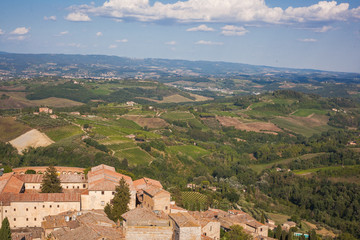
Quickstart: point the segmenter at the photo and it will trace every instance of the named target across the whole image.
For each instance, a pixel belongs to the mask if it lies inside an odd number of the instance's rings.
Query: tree
[[[29,169],[25,171],[25,174],[36,174],[36,171],[31,169]]]
[[[41,187],[41,192],[44,193],[61,193],[62,191],[60,180],[57,175],[56,169],[52,166],[50,166],[46,169],[46,173],[44,175]]]
[[[282,229],[280,225],[279,224],[275,230],[275,237],[276,239],[280,239],[282,234]]]
[[[9,222],[7,216],[2,222],[2,226],[0,230],[0,239],[3,240],[9,240],[13,239],[11,237],[11,231]]]
[[[121,222],[122,218],[121,215],[128,211],[129,211],[129,209],[128,205],[130,201],[130,193],[129,186],[126,182],[124,178],[121,178],[119,184],[116,188],[114,198],[105,206],[104,210],[108,217],[116,223],[119,219]]]
[[[246,233],[241,226],[237,225],[234,225],[230,227],[231,230],[229,232],[225,233],[225,239],[234,240],[251,240],[252,238],[252,236]]]

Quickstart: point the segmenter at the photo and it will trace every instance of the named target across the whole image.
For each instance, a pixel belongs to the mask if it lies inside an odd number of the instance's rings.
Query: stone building
[[[173,220],[174,224],[174,240],[201,240],[201,226],[198,221],[197,221],[188,213],[181,212],[177,213],[169,214],[169,217]]]
[[[143,189],[142,206],[148,208],[152,210],[164,211],[166,214],[170,213],[170,193],[165,190],[156,187],[150,186]]]
[[[147,240],[171,240],[173,236],[173,227],[172,223],[166,214],[160,211],[153,211],[147,208],[138,207],[122,215],[123,219],[123,231],[126,239]]]
[[[102,165],[93,168],[89,171],[87,180],[83,172],[84,169],[67,167],[55,167],[59,176],[63,189],[63,193],[40,193],[43,174],[24,174],[26,170],[31,169],[38,173],[44,173],[47,167],[34,167],[14,169],[14,172],[7,173],[0,177],[0,212],[1,216],[0,223],[6,217],[8,217],[11,228],[32,227],[40,227],[42,222],[46,216],[54,215],[71,210],[88,210],[99,209],[103,210],[105,205],[110,202],[114,195],[116,187],[119,183],[120,179],[124,178],[129,186],[131,194],[131,199],[129,205],[129,209],[134,209],[136,202],[136,191],[131,178],[125,175],[117,173],[113,167]]]
[[[132,181],[131,177],[121,174],[116,172],[114,167],[106,166],[108,165],[101,164],[101,165],[91,168],[91,171],[88,172],[88,191],[81,196],[81,204],[83,210],[100,209],[104,209],[105,205],[114,197],[116,186],[118,186],[120,179],[123,177],[129,186],[130,192],[131,194],[129,206],[130,209],[134,209],[136,204],[136,191]]]

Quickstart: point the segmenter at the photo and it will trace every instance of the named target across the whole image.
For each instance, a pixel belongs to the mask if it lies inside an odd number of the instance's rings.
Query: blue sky
[[[159,58],[224,61],[284,67],[307,68],[352,72],[360,72],[360,0],[325,1],[303,0],[141,0],[114,0],[100,1],[38,0],[34,1],[22,0],[0,0],[0,51],[23,53],[60,53],[83,54],[101,54],[140,58]]]

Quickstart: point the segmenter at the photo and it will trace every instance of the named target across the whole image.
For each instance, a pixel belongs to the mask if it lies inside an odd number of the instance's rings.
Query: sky
[[[97,0],[93,1],[79,0],[0,0],[0,51],[16,53],[100,54],[136,58],[158,58],[221,61],[280,67],[305,68],[335,71],[354,72],[360,73],[360,0],[323,1],[307,0],[141,0]]]

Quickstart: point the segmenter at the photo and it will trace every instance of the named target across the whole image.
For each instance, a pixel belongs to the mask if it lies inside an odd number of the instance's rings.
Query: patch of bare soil
[[[127,115],[123,117],[129,120],[131,120],[135,122],[142,127],[155,128],[163,128],[169,125],[166,121],[160,118],[145,118],[141,116],[135,115]]]
[[[39,147],[45,147],[54,143],[47,135],[35,129],[32,129],[24,134],[8,142],[12,145],[17,149],[20,154],[23,150],[24,150],[30,147],[36,148]]]
[[[243,122],[236,118],[230,117],[226,117],[216,116],[217,120],[219,121],[221,125],[228,127],[232,126],[236,128],[236,129],[248,131],[261,132],[271,134],[277,134],[277,132],[282,132],[282,130],[272,123],[268,122],[253,122],[247,123]]]

